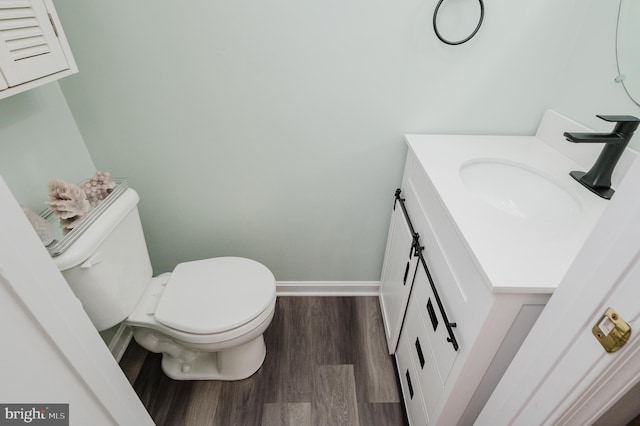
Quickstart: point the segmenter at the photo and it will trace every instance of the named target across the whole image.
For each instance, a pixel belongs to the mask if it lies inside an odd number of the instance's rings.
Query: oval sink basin
[[[460,170],[461,179],[469,189],[495,208],[512,215],[524,219],[536,221],[550,221],[570,218],[579,214],[582,210],[582,202],[559,184],[535,170],[525,165],[492,159],[482,159],[465,163]]]

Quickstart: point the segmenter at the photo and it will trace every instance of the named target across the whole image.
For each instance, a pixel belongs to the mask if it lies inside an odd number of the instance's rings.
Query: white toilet
[[[163,354],[162,367],[167,376],[177,380],[239,380],[250,376],[258,370],[264,361],[266,350],[263,335],[274,314],[276,299],[275,277],[266,267],[255,261],[238,257],[223,257],[180,263],[173,272],[152,278],[152,270],[137,208],[139,195],[130,187],[114,201],[64,253],[53,258],[98,331],[108,329],[123,321],[132,328],[135,340],[147,350]]]

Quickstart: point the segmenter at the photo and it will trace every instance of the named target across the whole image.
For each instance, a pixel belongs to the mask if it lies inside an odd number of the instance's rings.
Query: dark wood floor
[[[174,381],[164,375],[160,367],[161,355],[147,352],[133,341],[122,358],[120,365],[157,425],[229,426],[268,425],[328,425],[394,426],[406,424],[392,358],[387,353],[380,310],[377,297],[280,297],[278,301],[274,319],[265,333],[267,356],[262,368],[250,378],[234,382],[206,381]]]

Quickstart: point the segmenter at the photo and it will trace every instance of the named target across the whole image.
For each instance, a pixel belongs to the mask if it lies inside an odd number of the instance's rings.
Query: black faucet
[[[570,175],[588,189],[603,198],[610,199],[615,191],[611,187],[611,175],[619,159],[640,123],[640,119],[633,116],[621,115],[597,115],[597,117],[609,122],[615,122],[616,124],[612,133],[581,133],[565,132],[564,135],[568,141],[576,143],[604,143],[605,145],[600,155],[592,167],[588,172],[572,171]]]

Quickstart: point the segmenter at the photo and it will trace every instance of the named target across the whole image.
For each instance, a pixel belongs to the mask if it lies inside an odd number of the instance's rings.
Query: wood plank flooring
[[[407,425],[399,390],[393,359],[387,352],[380,310],[377,297],[279,297],[273,322],[265,333],[267,356],[262,368],[248,379],[234,382],[206,381],[175,381],[165,376],[161,369],[161,355],[148,352],[132,341],[120,363],[123,370],[157,425],[229,426],[314,425],[390,426]]]

